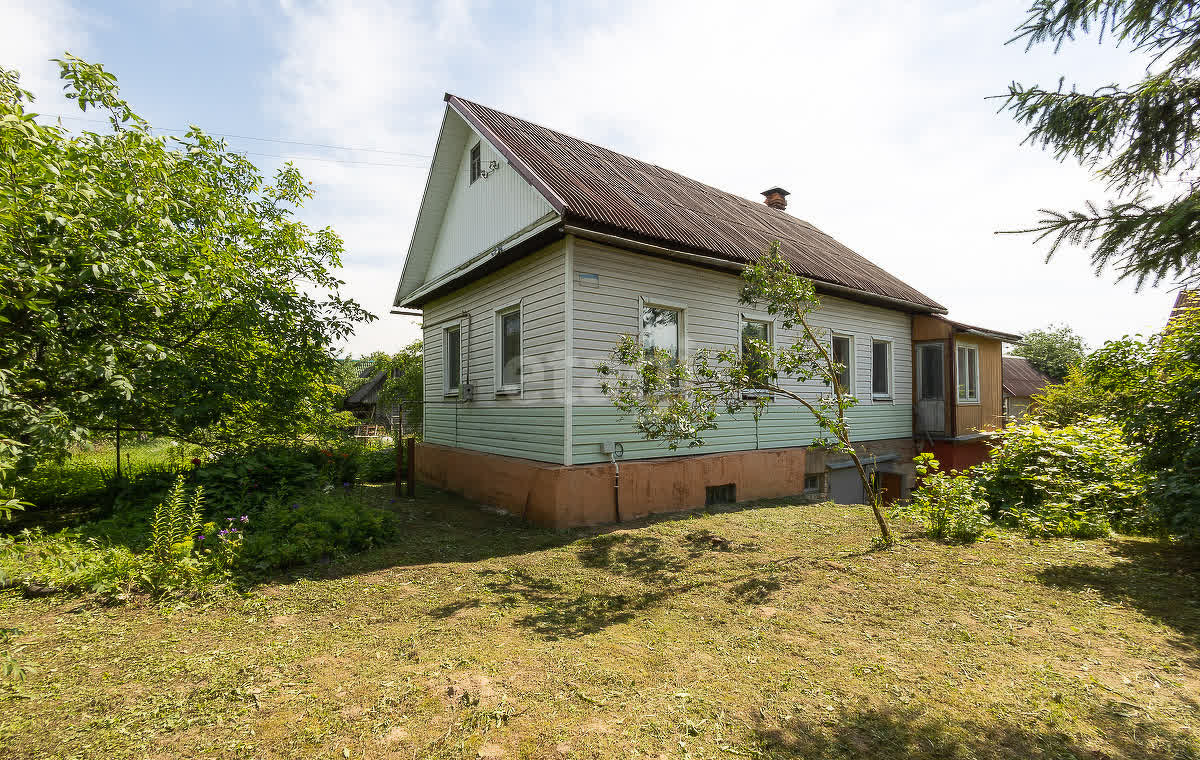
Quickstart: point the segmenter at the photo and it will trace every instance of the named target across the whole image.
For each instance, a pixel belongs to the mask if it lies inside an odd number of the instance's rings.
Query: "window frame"
[[[469,154],[469,174],[470,180],[469,184],[473,184],[482,177],[482,140],[478,140],[470,149]]]
[[[871,358],[872,362],[871,381],[871,392],[873,400],[879,400],[890,401],[894,399],[895,389],[895,381],[894,374],[895,370],[894,341],[887,338],[872,338],[872,349]],[[886,357],[887,371],[886,375],[887,387],[886,392],[877,392],[875,386],[875,345],[884,345],[886,349]]]
[[[494,331],[493,381],[496,396],[520,396],[523,392],[523,384],[525,375],[523,365],[524,324],[523,313],[523,303],[518,301],[496,310],[494,314]],[[503,384],[504,351],[503,340],[503,317],[514,313],[518,314],[521,321],[518,339],[518,356],[519,378],[516,384]]]
[[[463,354],[462,334],[462,324],[460,320],[442,326],[442,344],[441,348],[442,360],[442,384],[444,397],[460,397],[463,380],[462,373]],[[451,365],[449,354],[449,343],[448,336],[451,332],[458,333],[458,384],[452,387],[449,383],[449,374],[448,369]]]
[[[977,405],[981,403],[981,397],[979,355],[979,344],[955,341],[955,373],[956,397],[957,403],[967,405]],[[964,350],[974,353],[974,397],[969,392],[969,383],[966,387],[967,392],[964,397],[964,386],[961,381],[963,369],[961,355]],[[970,370],[969,362],[966,370]]]
[[[766,342],[771,349],[775,348],[776,332],[775,320],[766,314],[753,312],[741,312],[739,316],[737,339],[737,345],[739,358],[744,358],[743,345],[743,331],[747,323],[765,324],[767,328]],[[769,391],[756,388],[743,391],[742,396],[746,399],[760,398],[765,396],[770,397]]]
[[[848,340],[848,346],[849,360],[846,364],[847,379],[848,383],[844,391],[848,395],[857,398],[855,390],[856,380],[855,372],[856,364],[856,343],[854,334],[835,331],[831,330],[829,346],[831,360],[836,360],[834,356],[834,339],[841,338]]]
[[[644,335],[644,313],[647,308],[676,311],[680,314],[677,327],[678,362],[686,361],[687,355],[687,307],[685,303],[657,298],[639,297],[639,305],[636,319],[638,340],[640,346],[645,350]]]

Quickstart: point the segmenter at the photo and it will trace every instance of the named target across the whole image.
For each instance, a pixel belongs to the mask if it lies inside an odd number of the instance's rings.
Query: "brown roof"
[[[1182,315],[1185,310],[1193,307],[1200,308],[1200,291],[1185,289],[1179,292],[1168,319],[1168,324]]]
[[[448,94],[445,100],[498,148],[524,178],[537,188],[566,220],[583,228],[626,235],[671,248],[745,265],[759,258],[778,239],[782,254],[796,273],[813,280],[915,305],[919,311],[945,311],[944,307],[801,219],[789,214],[703,184],[687,177]]]
[[[1002,385],[1004,394],[1016,397],[1030,397],[1041,392],[1048,385],[1056,384],[1054,380],[1038,370],[1023,357],[1005,356],[1002,359]]]

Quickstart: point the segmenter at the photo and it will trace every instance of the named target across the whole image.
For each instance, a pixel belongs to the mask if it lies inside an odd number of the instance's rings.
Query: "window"
[[[890,398],[892,394],[891,385],[891,358],[892,344],[888,341],[875,340],[872,344],[872,393],[874,398]]]
[[[736,502],[736,485],[732,483],[715,486],[706,486],[706,498],[705,505],[709,506],[721,504],[728,504]]]
[[[481,163],[481,143],[477,142],[471,149],[470,154],[470,182],[473,183],[480,178],[482,174]]]
[[[819,492],[822,490],[822,486],[821,482],[822,478],[820,474],[813,474],[809,475],[806,475],[804,481],[804,491],[810,493],[815,492]]]
[[[499,377],[498,393],[519,393],[521,386],[521,314],[519,306],[497,314],[497,333]]]
[[[460,389],[461,361],[461,332],[458,326],[444,329],[443,339],[444,395],[453,395],[458,393]]]
[[[771,344],[771,323],[766,321],[746,320],[742,322],[741,337],[741,357],[751,380],[762,386],[766,386],[770,367],[770,355],[767,350]],[[761,344],[756,347],[755,343]]]
[[[831,341],[833,362],[843,366],[834,377],[843,393],[853,393],[851,384],[853,361],[852,337],[834,334]]]
[[[957,371],[958,401],[963,402],[979,402],[979,381],[978,350],[976,346],[970,345],[958,345],[957,350]]]
[[[919,364],[918,371],[920,380],[919,385],[919,401],[944,400],[943,389],[944,380],[943,367],[943,349],[941,345],[923,345],[918,347]]]
[[[644,305],[642,313],[641,340],[647,358],[652,358],[655,352],[661,350],[667,353],[672,363],[677,363],[680,358],[680,331],[682,314],[680,309]]]

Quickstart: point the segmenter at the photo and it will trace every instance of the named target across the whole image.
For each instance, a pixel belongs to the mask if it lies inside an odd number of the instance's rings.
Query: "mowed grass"
[[[16,655],[36,668],[25,684],[0,688],[0,754],[7,758],[94,757],[425,757],[1108,758],[1200,758],[1200,559],[1149,540],[1035,541],[1011,534],[969,545],[946,545],[910,535],[896,548],[871,551],[872,519],[865,508],[768,504],[565,533],[535,529],[439,495],[396,504],[408,530],[400,543],[204,605],[103,607],[80,598],[23,598],[14,591],[0,593],[0,622],[21,629]]]

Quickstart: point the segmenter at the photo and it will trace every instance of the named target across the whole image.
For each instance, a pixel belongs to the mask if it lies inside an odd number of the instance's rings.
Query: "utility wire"
[[[432,158],[432,155],[370,148],[359,148],[326,144],[313,143],[275,138],[258,137],[206,131],[204,133],[213,136],[269,142],[347,151],[362,152],[369,152],[405,156],[416,158]],[[58,114],[41,114],[50,117],[102,124],[109,124],[108,120],[96,119]],[[168,133],[186,134],[187,129],[156,127],[151,127],[152,130]]]

